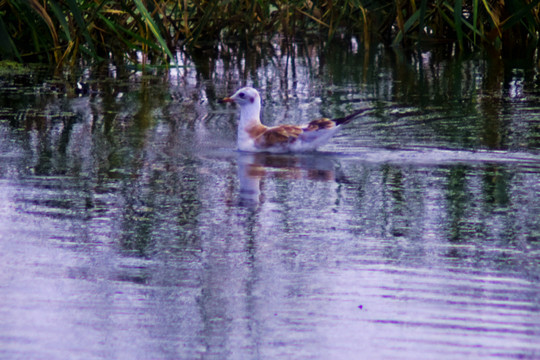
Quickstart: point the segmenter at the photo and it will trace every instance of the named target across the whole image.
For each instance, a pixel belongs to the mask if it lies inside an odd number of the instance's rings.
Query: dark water
[[[73,87],[78,77],[70,73],[57,76],[38,70],[0,75],[0,359],[327,359],[540,358],[540,70],[535,63],[494,61],[472,56],[453,61],[440,49],[409,55],[377,48],[366,55],[352,42],[328,50],[306,45],[262,47],[245,53],[224,47],[208,61],[208,54],[180,59],[183,66],[170,72],[128,73],[111,66],[107,69],[88,69],[80,75],[89,83],[89,93],[77,96]],[[217,99],[246,83],[258,87],[264,99],[264,123],[297,123],[319,116],[341,116],[359,107],[372,107],[372,115],[354,121],[318,153],[298,155],[241,154],[235,151],[236,109],[218,104]]]

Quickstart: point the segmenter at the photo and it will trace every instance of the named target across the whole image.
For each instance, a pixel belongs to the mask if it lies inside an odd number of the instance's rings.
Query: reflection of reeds
[[[185,0],[169,1],[144,0],[122,1],[94,0],[2,0],[0,4],[0,40],[1,57],[28,61],[35,60],[58,64],[73,63],[81,58],[97,59],[110,58],[135,61],[138,53],[153,59],[169,59],[175,47],[199,47],[207,43],[226,39],[243,40],[280,33],[288,36],[310,33],[330,40],[338,34],[359,36],[366,48],[373,42],[409,45],[417,41],[454,42],[463,50],[484,46],[499,50],[522,51],[535,44],[538,38],[540,0],[508,0],[504,2],[489,0],[455,1],[351,0],[336,2],[330,0],[254,1]]]

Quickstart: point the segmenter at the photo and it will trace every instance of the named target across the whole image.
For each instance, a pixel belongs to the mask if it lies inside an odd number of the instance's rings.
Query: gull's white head
[[[240,89],[235,93],[232,96],[222,99],[222,102],[233,102],[237,104],[241,107],[248,106],[253,106],[260,107],[261,101],[260,96],[257,90],[251,87],[245,87]]]

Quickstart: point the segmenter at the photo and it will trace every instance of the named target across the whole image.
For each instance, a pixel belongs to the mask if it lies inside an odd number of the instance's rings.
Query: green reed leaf
[[[404,36],[415,23],[419,20],[421,12],[421,9],[418,9],[404,24],[403,32],[399,31],[395,38],[393,42],[393,45],[398,45],[402,40]]]
[[[458,41],[458,43],[460,50],[463,50],[463,41],[462,20],[462,1],[460,0],[455,0],[454,9],[453,8],[454,16],[454,23],[456,34]]]
[[[156,24],[150,14],[146,8],[142,3],[141,0],[134,0],[135,4],[136,4],[137,8],[142,16],[142,20],[150,29],[150,30],[160,45],[162,51],[166,53],[170,57],[171,61],[175,59],[168,47],[165,41],[161,35],[159,30]]]
[[[7,30],[3,18],[2,14],[0,14],[0,48],[4,54],[11,58],[16,58],[20,61],[22,60],[18,50],[13,40]]]

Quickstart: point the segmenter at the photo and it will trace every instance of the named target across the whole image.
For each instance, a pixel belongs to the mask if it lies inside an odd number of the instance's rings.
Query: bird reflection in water
[[[272,179],[289,180],[303,180],[301,179],[316,181],[336,181],[335,162],[330,156],[321,153],[305,154],[282,154],[260,153],[239,153],[237,158],[238,170],[238,175],[240,187],[239,192],[239,205],[245,207],[254,208],[264,201],[264,190],[260,188],[264,186],[264,180]]]

